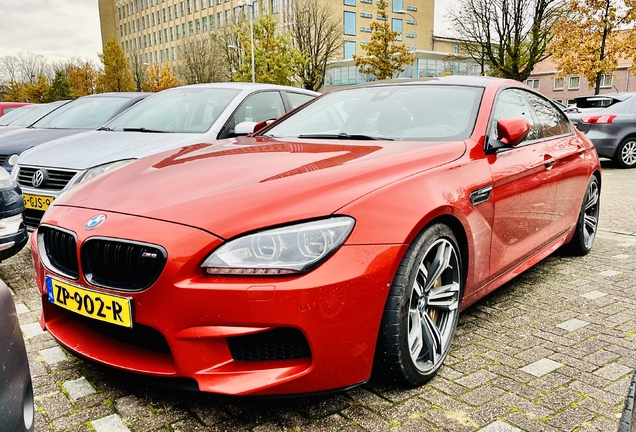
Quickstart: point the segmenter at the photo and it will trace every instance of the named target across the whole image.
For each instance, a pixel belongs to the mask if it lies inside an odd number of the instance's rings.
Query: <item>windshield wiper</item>
[[[122,130],[125,132],[138,132],[157,133],[170,133],[167,131],[155,130],[146,128],[144,127],[140,127],[138,128],[123,128]]]
[[[380,140],[393,141],[393,139],[383,137],[379,136],[375,136],[360,134],[354,134],[341,133],[337,134],[313,134],[299,135],[298,138],[329,139],[354,140]]]
[[[114,130],[108,127],[103,126],[103,127],[98,128],[97,131],[112,131]]]

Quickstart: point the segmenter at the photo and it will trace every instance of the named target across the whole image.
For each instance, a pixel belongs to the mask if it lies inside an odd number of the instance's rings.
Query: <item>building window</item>
[[[175,3],[174,8],[174,13],[175,19],[178,18],[179,18],[179,11],[177,6]]]
[[[278,13],[278,0],[272,0],[272,14]]]
[[[569,83],[568,88],[571,89],[579,89],[580,85],[580,77],[578,76],[570,76],[569,79]]]
[[[159,37],[159,43],[161,44],[163,42],[162,38],[162,34],[161,29],[158,33]]]
[[[356,0],[344,0],[344,5],[351,6],[356,6]]]
[[[603,88],[608,88],[612,87],[613,76],[611,75],[601,75],[600,87]]]
[[[199,34],[201,30],[201,24],[199,19],[196,19],[195,22],[196,34]]]
[[[407,6],[407,11],[410,11],[417,12],[417,7],[413,6]]]
[[[403,20],[394,18],[392,20],[392,30],[398,32],[397,39],[397,40],[401,41],[402,39],[403,24]]]
[[[562,78],[555,78],[554,80],[554,84],[553,89],[556,90],[563,90],[565,86],[564,83],[564,79]]]
[[[176,51],[175,47],[173,47],[171,48],[172,54],[172,59],[173,61],[176,60]]]
[[[458,44],[454,44],[453,47],[453,52],[454,54],[458,54],[459,52],[459,48]]]
[[[185,14],[185,5],[184,1],[182,1],[180,2],[181,10],[181,15],[184,16]]]
[[[175,25],[176,34],[176,38],[177,40],[180,39],[181,35],[180,37],[180,28],[178,24],[176,27]]]
[[[371,33],[372,31],[370,27],[360,27],[360,31],[363,32],[367,33]]]
[[[173,41],[174,39],[174,28],[172,27],[170,27],[170,40]]]
[[[372,4],[372,0],[360,0],[362,4],[363,3]]]
[[[202,11],[204,8],[205,10],[207,6],[206,4],[206,0],[201,0],[201,7]]]
[[[187,0],[187,6],[188,14],[191,14],[192,12],[192,0]]]
[[[360,16],[363,18],[369,18],[369,19],[373,17],[373,15],[369,13],[360,13]]]
[[[194,10],[196,13],[199,9],[199,7],[198,0],[194,0]]]
[[[226,10],[225,11],[225,21],[226,25],[231,25],[232,22],[231,17],[231,11],[232,10],[228,9]]]
[[[344,11],[344,34],[347,35],[356,35],[356,14],[353,12]]]
[[[167,9],[163,8],[162,13],[163,17],[163,21],[164,23],[168,21],[167,20],[166,10]]]
[[[345,41],[344,44],[344,58],[346,59],[350,59],[356,51],[356,42],[354,41]]]
[[[215,22],[214,17],[215,16],[211,15],[209,17],[209,24],[210,30],[213,30],[215,27]]]
[[[207,32],[208,30],[207,21],[207,17],[205,16],[201,18],[202,24],[202,30],[203,32]]]
[[[528,86],[537,90],[539,89],[540,83],[539,79],[529,79],[525,81]]]
[[[233,11],[234,16],[234,20],[236,24],[238,24],[240,19],[240,9],[239,7],[235,7]]]
[[[403,9],[403,0],[393,0],[392,5],[392,12],[395,13]]]
[[[218,27],[222,27],[223,25],[223,16],[221,12],[220,11],[217,15]]]
[[[189,21],[188,24],[189,31],[189,35],[192,36],[194,34],[194,30],[193,21]]]

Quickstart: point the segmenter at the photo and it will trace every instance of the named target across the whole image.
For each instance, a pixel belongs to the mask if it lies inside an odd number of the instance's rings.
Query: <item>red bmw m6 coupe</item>
[[[405,385],[425,384],[441,367],[450,348],[460,311],[561,247],[578,256],[591,251],[599,216],[600,166],[594,147],[551,101],[518,82],[484,77],[448,77],[406,82],[381,83],[333,91],[310,102],[250,136],[194,145],[144,158],[90,180],[54,201],[31,240],[37,280],[43,303],[42,325],[70,352],[117,369],[180,383],[201,391],[242,395],[300,394],[347,388],[368,380],[373,372]]]

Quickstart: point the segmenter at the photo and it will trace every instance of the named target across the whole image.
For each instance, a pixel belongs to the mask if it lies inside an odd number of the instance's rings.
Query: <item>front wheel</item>
[[[616,154],[614,158],[615,162],[622,168],[632,168],[636,167],[636,139],[632,138],[628,138],[619,145],[617,149]]]
[[[449,350],[458,320],[460,302],[463,290],[463,282],[461,257],[454,234],[445,224],[435,224],[423,231],[409,248],[400,265],[389,293],[382,320],[376,356],[376,366],[384,377],[399,383],[411,385],[420,385],[431,379],[440,368]]]

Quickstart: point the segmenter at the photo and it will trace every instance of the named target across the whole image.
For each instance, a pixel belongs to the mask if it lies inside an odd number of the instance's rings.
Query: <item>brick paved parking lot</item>
[[[0,265],[0,276],[13,291],[30,360],[36,398],[36,431],[135,431],[251,430],[257,432],[288,430],[407,431],[616,431],[632,371],[636,364],[636,170],[619,170],[604,162],[600,231],[592,253],[580,259],[554,255],[462,313],[450,354],[438,376],[424,387],[408,389],[390,387],[374,380],[358,388],[330,396],[283,399],[233,398],[147,387],[66,354],[39,326],[40,301],[35,288],[28,250]]]

